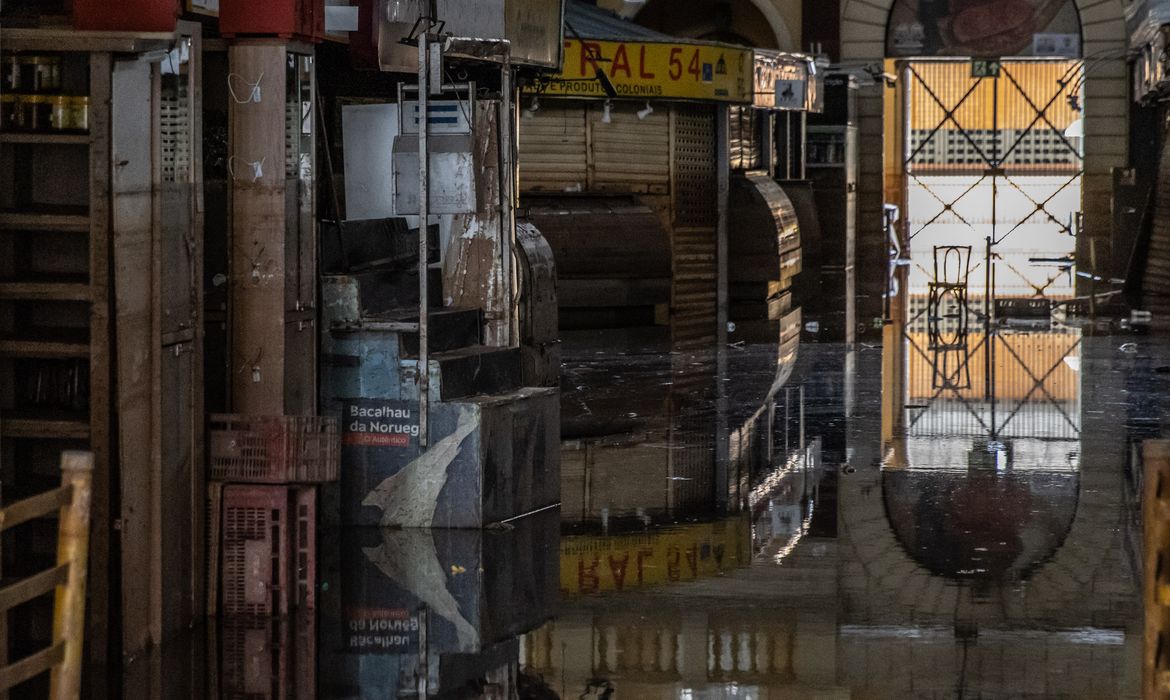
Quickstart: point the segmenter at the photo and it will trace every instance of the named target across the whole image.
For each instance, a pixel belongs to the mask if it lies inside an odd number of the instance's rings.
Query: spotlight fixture
[[[647,118],[654,110],[651,104],[647,102],[645,107],[637,112],[637,116],[639,120],[643,120]]]
[[[607,124],[611,123],[612,119],[611,118],[612,101],[608,99],[604,102],[603,109],[603,113],[601,118],[601,122]]]

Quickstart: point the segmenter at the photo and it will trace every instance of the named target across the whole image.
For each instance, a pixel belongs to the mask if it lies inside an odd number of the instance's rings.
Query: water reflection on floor
[[[588,350],[565,393],[572,432],[562,442],[562,507],[483,532],[343,530],[324,535],[319,615],[251,628],[224,622],[212,643],[214,696],[384,698],[419,696],[561,698],[1138,698],[1141,656],[1140,528],[1134,444],[1162,434],[1170,388],[1170,349],[1157,337],[1086,336],[1075,330],[1009,330],[973,341],[962,359],[969,383],[908,335],[888,331],[886,347],[801,344],[795,366],[778,368],[775,348],[734,347],[739,357],[680,355],[645,347],[632,354]],[[141,668],[126,688],[148,688],[153,676]],[[736,367],[719,386],[717,367]]]
[[[1166,350],[1154,338],[1084,337],[1078,329],[1011,330],[973,340],[960,362],[970,381],[940,380],[938,357],[919,349],[912,334],[889,333],[886,348],[802,345],[797,369],[777,399],[778,413],[795,396],[803,402],[772,425],[773,459],[749,470],[746,508],[669,527],[669,513],[581,536],[578,522],[561,539],[561,602],[556,619],[524,637],[523,668],[561,697],[873,697],[1138,698],[1141,648],[1140,534],[1132,446],[1161,432],[1168,386]],[[589,490],[594,515],[636,490],[671,490],[657,474],[650,485],[620,457],[607,464],[605,491]]]

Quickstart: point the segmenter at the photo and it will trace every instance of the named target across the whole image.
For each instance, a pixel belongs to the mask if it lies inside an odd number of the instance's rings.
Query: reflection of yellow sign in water
[[[745,515],[728,520],[632,535],[563,537],[561,541],[561,589],[567,594],[585,594],[627,590],[665,583],[690,581],[748,565],[750,558],[750,525]]]
[[[667,44],[655,43],[566,40],[565,45],[564,68],[545,89],[545,94],[567,96],[606,97],[601,84],[596,78],[597,69],[603,70],[613,84],[620,98],[665,98],[711,100],[752,103],[753,56],[750,50],[707,44]]]

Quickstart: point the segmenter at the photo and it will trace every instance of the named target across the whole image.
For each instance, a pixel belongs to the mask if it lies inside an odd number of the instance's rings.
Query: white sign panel
[[[428,104],[428,134],[470,134],[471,130],[468,118],[470,103],[457,100],[431,100]],[[403,111],[406,116],[402,124],[402,134],[418,134],[418,101],[404,101]]]
[[[1033,52],[1034,56],[1053,57],[1062,57],[1075,58],[1080,56],[1080,36],[1076,34],[1052,33],[1038,33],[1033,36]]]
[[[398,104],[347,105],[343,107],[342,128],[345,180],[346,218],[352,220],[382,219],[395,216],[393,205],[393,181],[392,158],[394,140],[398,132]]]
[[[776,109],[799,110],[806,108],[806,96],[807,80],[777,80],[775,84],[775,105]]]

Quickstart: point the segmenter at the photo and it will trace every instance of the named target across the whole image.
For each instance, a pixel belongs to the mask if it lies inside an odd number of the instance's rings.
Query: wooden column
[[[90,368],[89,449],[94,455],[91,510],[91,538],[89,544],[89,603],[87,613],[87,634],[91,666],[102,669],[109,663],[110,644],[111,578],[112,561],[111,552],[113,513],[110,496],[113,483],[111,472],[111,376],[109,288],[109,237],[111,150],[109,134],[110,122],[111,55],[103,52],[90,54],[90,247],[90,286],[92,294],[90,309]],[[98,671],[89,678],[94,683],[104,682]]]
[[[284,367],[285,235],[286,231],[284,163],[285,143],[286,43],[274,40],[239,41],[229,48],[230,82],[232,89],[230,109],[230,150],[229,176],[232,180],[231,283],[231,404],[236,412],[260,415],[284,415]]]
[[[234,412],[255,415],[312,414],[316,404],[313,317],[316,278],[311,153],[297,152],[298,144],[312,142],[312,110],[303,113],[304,104],[312,101],[311,82],[289,86],[289,55],[297,61],[311,60],[311,48],[275,39],[240,40],[229,47],[230,82],[230,147],[229,176],[232,188],[231,271],[230,309],[231,319],[231,405]],[[303,159],[309,159],[308,175],[302,165]]]

